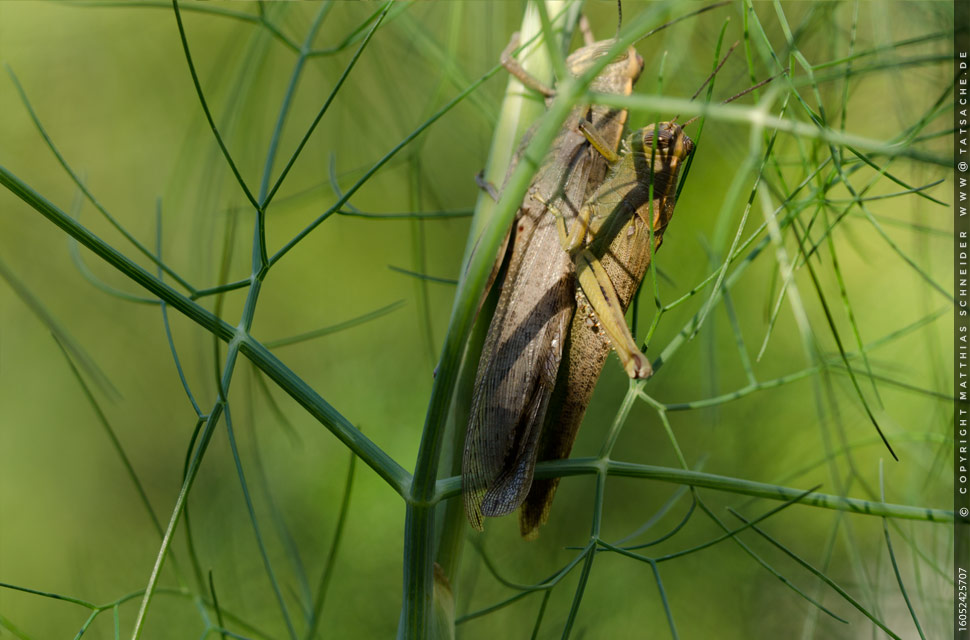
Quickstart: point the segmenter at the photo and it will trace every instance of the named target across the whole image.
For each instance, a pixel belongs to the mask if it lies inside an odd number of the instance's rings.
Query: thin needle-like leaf
[[[305,640],[314,640],[322,620],[322,614],[329,586],[333,576],[338,553],[343,537],[343,533],[347,520],[350,507],[351,493],[354,482],[354,475],[356,464],[356,456],[351,455],[341,503],[337,518],[334,534],[328,552],[324,567],[316,591]]]
[[[339,332],[361,325],[388,314],[400,308],[406,303],[402,299],[356,317],[326,327],[284,338],[267,341],[263,344],[268,348],[273,349],[303,342]]]
[[[901,638],[853,597],[849,593],[830,578],[773,538],[755,524],[751,528],[806,569],[825,583],[840,595],[843,599],[854,607],[895,640],[901,640]],[[729,512],[747,525],[749,521],[729,507]]]
[[[883,518],[883,532],[894,573],[900,591],[918,633],[922,640],[927,640],[904,583],[898,566],[889,531],[887,519]],[[880,459],[879,470],[880,498],[885,502],[885,491],[882,461]]]

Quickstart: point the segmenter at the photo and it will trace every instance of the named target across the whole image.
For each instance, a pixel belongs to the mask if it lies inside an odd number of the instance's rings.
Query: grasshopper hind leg
[[[583,38],[585,46],[589,47],[595,45],[596,39],[592,31],[589,21],[585,15],[581,15],[579,21],[579,28]]]
[[[609,338],[625,370],[630,377],[636,379],[650,377],[653,373],[649,360],[640,350],[627,325],[623,308],[612,282],[599,260],[587,250],[576,257],[577,279],[582,290],[600,321],[604,331]]]
[[[585,248],[587,235],[594,235],[604,223],[602,219],[594,220],[589,206],[582,207],[571,232],[567,229],[564,215],[550,202],[544,202],[548,210],[554,214],[561,245],[566,252],[573,256],[578,283],[594,310],[629,376],[634,379],[651,377],[653,371],[648,359],[640,350],[627,325],[623,308],[612,282],[597,257]]]
[[[556,95],[554,90],[548,87],[532,75],[514,58],[513,54],[515,50],[519,45],[519,33],[517,32],[512,35],[509,43],[502,52],[500,58],[502,66],[524,86],[538,92],[547,98],[551,98]]]

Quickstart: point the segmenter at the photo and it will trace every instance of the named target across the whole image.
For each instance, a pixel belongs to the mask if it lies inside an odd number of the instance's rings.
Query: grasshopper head
[[[683,131],[680,125],[674,122],[663,122],[656,125],[649,125],[631,134],[627,141],[630,153],[628,157],[640,188],[650,188],[658,205],[658,215],[654,221],[655,229],[663,231],[673,212],[679,172],[686,159],[694,150],[694,143]]]
[[[632,151],[639,154],[652,155],[655,144],[657,155],[662,159],[677,159],[682,160],[691,154],[694,149],[694,143],[683,131],[680,125],[674,122],[662,122],[655,126],[651,124],[631,134],[627,143]],[[656,143],[653,141],[656,136]]]
[[[633,84],[637,81],[644,67],[643,59],[632,45],[627,51],[614,58],[593,81],[590,86],[592,90],[604,93],[611,93],[623,95],[631,92]],[[612,39],[597,42],[576,50],[566,59],[566,67],[573,76],[580,76],[593,64],[599,59],[606,55],[616,42]]]

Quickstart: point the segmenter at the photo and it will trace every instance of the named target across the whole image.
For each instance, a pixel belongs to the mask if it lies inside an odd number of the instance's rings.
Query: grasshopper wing
[[[500,516],[514,511],[524,500],[531,486],[539,436],[559,368],[565,337],[575,306],[574,293],[575,285],[569,257],[561,248],[549,216],[528,215],[528,208],[517,222],[513,251],[496,310],[488,331],[477,373],[463,457],[463,495],[466,514],[472,526],[481,531],[484,516]]]

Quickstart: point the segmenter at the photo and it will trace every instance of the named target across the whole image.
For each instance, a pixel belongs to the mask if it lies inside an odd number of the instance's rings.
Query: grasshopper
[[[614,348],[630,377],[648,377],[652,371],[637,371],[639,349],[625,322],[624,315],[663,240],[663,235],[675,208],[679,171],[694,149],[694,143],[682,130],[696,118],[681,126],[672,121],[648,126],[627,137],[623,155],[616,154],[610,142],[599,139],[596,131],[581,123],[581,131],[610,164],[610,174],[582,207],[570,233],[565,218],[552,203],[548,209],[556,216],[561,245],[573,257],[578,276],[577,310],[572,319],[556,384],[549,404],[556,409],[547,413],[538,446],[537,461],[567,459],[609,351]],[[548,517],[559,478],[535,480],[519,512],[520,535],[533,540]],[[772,81],[774,76],[756,84],[724,101],[729,103]],[[706,82],[711,80],[738,44],[734,44]]]
[[[693,143],[673,121],[642,129],[628,139],[623,155],[617,153],[627,116],[626,110],[584,105],[573,111],[532,182],[509,236],[514,238],[501,283],[501,293],[484,344],[476,376],[462,460],[462,491],[466,516],[474,529],[483,530],[483,518],[509,514],[521,505],[520,530],[524,538],[533,539],[547,516],[559,479],[532,481],[536,461],[567,458],[609,350],[614,349],[631,378],[647,378],[653,371],[626,326],[624,314],[662,240],[663,231],[672,216],[680,167],[693,150]],[[632,47],[605,67],[590,87],[600,93],[629,94],[643,67],[643,60]],[[577,77],[615,44],[615,39],[595,43],[587,33],[587,45],[567,58],[567,69]],[[514,36],[502,59],[507,69],[526,84],[550,97],[554,95],[513,63],[508,54],[517,42]],[[715,8],[723,3],[704,7],[690,16]],[[503,247],[492,280],[503,261]]]
[[[501,251],[497,264],[505,263],[500,296],[486,337],[476,377],[462,461],[463,495],[466,516],[473,527],[482,531],[484,516],[500,516],[514,511],[525,499],[531,486],[540,433],[555,384],[575,305],[575,284],[573,259],[563,248],[552,205],[564,221],[574,220],[584,202],[604,178],[609,165],[603,153],[618,149],[628,115],[625,110],[583,104],[574,108],[534,178],[510,231],[511,249],[506,259]],[[644,61],[633,47],[609,63],[590,86],[596,92],[629,95],[642,70]],[[614,39],[591,43],[587,36],[587,44],[566,58],[566,70],[577,77],[612,48]],[[553,96],[506,55],[518,44],[514,35],[502,59],[507,69],[527,85]],[[578,126],[580,121],[603,148],[597,152]]]
[[[574,259],[578,283],[576,294],[578,306],[571,322],[557,381],[550,400],[557,410],[547,412],[537,452],[537,460],[556,460],[568,457],[596,383],[610,350],[615,349],[630,377],[647,377],[652,373],[648,362],[645,371],[639,370],[637,357],[642,355],[626,324],[624,315],[663,239],[663,234],[673,214],[680,167],[694,150],[694,144],[674,122],[664,122],[641,129],[628,136],[623,154],[618,155],[598,138],[595,131],[583,127],[584,134],[611,165],[610,174],[582,207],[571,232],[567,230],[565,217],[550,204],[551,212],[556,215],[560,243]],[[535,480],[520,510],[520,532],[525,539],[534,539],[547,519],[559,478]]]

